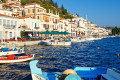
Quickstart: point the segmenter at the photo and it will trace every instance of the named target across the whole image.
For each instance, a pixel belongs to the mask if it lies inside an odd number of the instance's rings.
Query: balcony
[[[39,27],[35,27],[35,29],[39,29]]]
[[[3,26],[7,29],[13,29],[17,26],[13,25],[7,25],[3,24]]]
[[[57,24],[59,22],[52,22]]]

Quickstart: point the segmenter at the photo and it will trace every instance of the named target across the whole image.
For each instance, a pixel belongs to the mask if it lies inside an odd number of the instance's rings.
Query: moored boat
[[[32,77],[33,80],[120,80],[120,71],[116,69],[112,68],[114,69],[99,67],[100,68],[94,67],[75,67],[72,71],[72,69],[65,70],[62,74],[62,72],[51,72],[53,73],[47,72],[42,72],[41,68],[37,68],[36,65],[38,61],[39,60],[34,60],[29,63]]]
[[[24,53],[24,48],[18,48],[20,49],[14,48],[15,49],[5,48],[1,48],[0,51],[0,56],[11,55],[15,54],[19,54]]]
[[[85,38],[81,38],[77,37],[79,38],[71,38],[71,42],[74,43],[85,42],[87,40]]]
[[[53,46],[70,46],[71,45],[71,41],[65,41],[53,40],[44,40],[43,43],[44,41],[46,45]]]
[[[34,54],[32,55],[27,55],[21,56],[9,55],[2,57],[0,57],[0,64],[11,63],[20,62],[29,61],[34,59]]]

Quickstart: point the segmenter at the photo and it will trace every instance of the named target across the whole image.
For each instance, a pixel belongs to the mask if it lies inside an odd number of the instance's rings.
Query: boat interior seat
[[[107,80],[117,80],[115,78],[111,76],[106,74],[102,74],[102,79]]]
[[[5,52],[9,51],[9,48],[1,48],[2,51]]]
[[[119,80],[120,78],[120,73],[118,73],[111,69],[108,69],[106,74],[102,74],[102,77],[106,78],[108,80]]]

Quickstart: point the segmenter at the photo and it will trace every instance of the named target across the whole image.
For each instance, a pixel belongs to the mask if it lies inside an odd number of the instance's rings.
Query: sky
[[[61,7],[62,4],[65,6],[63,7],[67,9],[69,13],[73,14],[77,14],[75,13],[79,14],[80,17],[86,18],[86,14],[88,19],[88,20],[95,24],[97,24],[97,25],[102,27],[109,26],[115,27],[116,26],[120,27],[120,0],[54,0],[52,1],[57,2],[59,7]]]

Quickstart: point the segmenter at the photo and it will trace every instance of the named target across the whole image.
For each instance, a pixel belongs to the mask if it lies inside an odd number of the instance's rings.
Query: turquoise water
[[[75,66],[93,67],[103,67],[112,68],[110,67],[120,68],[120,57],[117,57],[118,52],[120,55],[120,37],[116,37],[114,38],[105,38],[101,40],[93,41],[78,43],[71,43],[73,44],[69,47],[65,47],[47,46],[42,46],[38,45],[34,46],[25,47],[25,52],[28,54],[36,54],[35,57],[35,59],[39,59],[39,64],[38,62],[37,66],[42,68],[43,71],[52,72],[63,72],[64,70],[73,68]],[[4,74],[1,76],[0,74],[0,77],[6,77],[5,78],[10,79],[13,79],[13,75],[15,80],[16,79],[21,79],[21,76],[24,76],[23,73],[29,75],[30,73],[28,62],[23,62],[25,63],[17,63],[5,65],[3,65],[0,68],[1,69],[3,70],[4,68],[10,70],[12,69],[12,76],[11,73],[5,73],[11,75],[7,77],[4,76],[6,75]],[[15,70],[21,71],[19,73],[14,71]],[[39,56],[43,56],[42,60],[41,58],[40,60]],[[98,47],[99,47],[99,49],[95,49]]]

